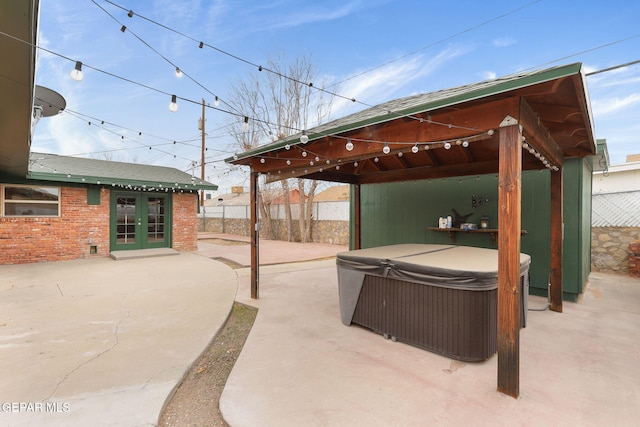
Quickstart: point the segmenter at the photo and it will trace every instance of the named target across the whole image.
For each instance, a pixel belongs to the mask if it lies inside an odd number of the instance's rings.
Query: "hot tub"
[[[353,323],[366,327],[383,336],[459,360],[468,361],[479,361],[489,359],[497,351],[497,286],[498,250],[462,246],[422,244],[399,244],[338,253],[336,262],[338,273],[341,320],[347,326]],[[522,327],[526,322],[528,283],[529,255],[520,254]]]

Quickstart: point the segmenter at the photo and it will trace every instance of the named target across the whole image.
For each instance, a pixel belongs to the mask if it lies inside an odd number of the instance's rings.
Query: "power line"
[[[606,72],[621,68],[622,68],[640,63],[640,60],[636,60],[634,61],[607,68],[587,73],[584,75],[589,76]]]

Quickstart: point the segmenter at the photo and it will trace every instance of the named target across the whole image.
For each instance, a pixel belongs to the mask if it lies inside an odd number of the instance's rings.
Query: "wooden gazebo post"
[[[361,249],[361,191],[360,184],[353,185],[354,207],[354,249],[356,250]]]
[[[250,255],[251,261],[251,299],[259,299],[259,235],[258,198],[258,173],[252,170],[250,174],[250,233],[251,239],[250,243],[251,247]]]
[[[498,391],[516,398],[519,394],[519,338],[521,309],[520,298],[520,259],[521,215],[521,175],[522,167],[521,128],[516,119],[507,115],[500,126],[499,147],[498,229],[498,311],[497,315]]]
[[[551,205],[551,242],[550,240],[551,251],[550,290],[550,310],[562,313],[563,284],[562,279],[563,271],[562,267],[563,261],[563,170],[561,166],[558,171],[552,171],[550,183]]]

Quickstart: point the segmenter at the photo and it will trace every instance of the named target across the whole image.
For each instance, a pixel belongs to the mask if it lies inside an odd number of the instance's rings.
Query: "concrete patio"
[[[240,270],[238,301],[259,307],[258,317],[241,355],[226,385],[220,404],[225,419],[231,426],[372,426],[475,425],[636,426],[640,416],[640,280],[622,276],[592,273],[586,293],[579,303],[565,303],[563,314],[547,311],[529,311],[528,326],[521,331],[520,396],[517,400],[497,392],[497,355],[483,363],[463,363],[384,338],[358,326],[344,326],[340,321],[336,272],[334,260],[293,265],[261,267],[260,301],[250,300],[248,269]],[[545,307],[545,298],[530,297],[529,308]]]
[[[0,424],[14,426],[154,425],[167,396],[226,319],[234,299],[259,308],[257,320],[224,390],[220,405],[224,417],[231,426],[302,426],[474,425],[636,426],[640,412],[640,278],[592,273],[585,295],[579,303],[564,303],[564,313],[529,311],[527,327],[521,331],[520,398],[516,400],[496,392],[497,356],[480,363],[463,363],[384,338],[358,326],[343,326],[340,317],[334,254],[347,248],[340,246],[262,241],[261,245],[260,300],[250,300],[248,267],[233,269],[209,258],[223,258],[247,266],[249,246],[200,243],[198,252],[166,257],[116,261],[106,258],[28,265],[2,266],[0,338],[1,404],[51,402],[61,411],[44,413],[17,411],[3,405]],[[529,308],[544,307],[545,299],[530,296]],[[209,238],[234,239],[226,235],[204,235]]]

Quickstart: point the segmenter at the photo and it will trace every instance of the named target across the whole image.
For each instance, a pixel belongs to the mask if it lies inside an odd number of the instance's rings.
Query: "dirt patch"
[[[224,420],[219,410],[219,399],[227,379],[243,347],[257,315],[257,308],[252,307],[236,302],[226,323],[200,357],[195,362],[160,415],[158,426],[162,427],[177,426],[229,426]]]
[[[198,242],[202,242],[219,245],[224,246],[246,245],[250,244],[249,243],[249,242],[234,240],[230,240],[217,238],[207,238],[205,239],[199,239]]]
[[[214,257],[212,259],[223,263],[235,270],[240,268],[247,267],[234,261],[223,257]]]

